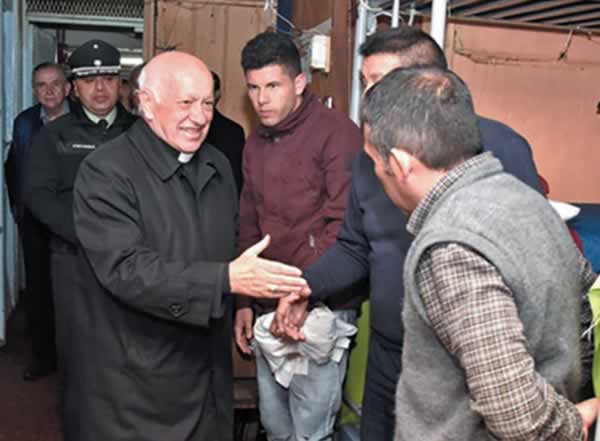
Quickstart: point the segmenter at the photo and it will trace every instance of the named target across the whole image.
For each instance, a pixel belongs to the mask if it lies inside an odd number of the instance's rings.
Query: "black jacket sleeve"
[[[506,172],[511,174],[540,193],[543,194],[540,178],[533,157],[532,150],[527,140],[515,131],[501,122],[481,117],[479,117],[479,126],[484,149],[492,152],[501,162]]]
[[[35,217],[41,222],[54,234],[73,245],[77,243],[72,212],[72,191],[60,191],[60,167],[57,147],[59,140],[57,135],[51,129],[44,127],[33,139],[31,150],[31,156],[27,172],[28,180],[26,184],[26,204]]]
[[[355,293],[358,285],[367,281],[369,274],[369,244],[363,228],[361,210],[356,187],[356,179],[358,175],[356,168],[359,161],[355,161],[348,203],[344,215],[344,222],[338,234],[337,240],[319,260],[305,270],[304,275],[312,291],[311,300],[316,301],[323,301],[341,292]]]
[[[31,134],[26,132],[33,130],[30,120],[30,115],[34,111],[25,111],[18,115],[13,124],[12,142],[5,163],[5,178],[8,196],[12,213],[16,221],[19,222],[22,212],[24,191],[23,187],[24,181],[24,165],[27,159],[28,147],[27,143]]]
[[[17,199],[17,193],[18,189],[16,155],[16,150],[20,148],[17,142],[14,141],[14,134],[13,136],[13,140],[10,147],[5,164],[4,171],[5,169],[5,181],[11,209],[15,218],[18,214],[16,209]]]

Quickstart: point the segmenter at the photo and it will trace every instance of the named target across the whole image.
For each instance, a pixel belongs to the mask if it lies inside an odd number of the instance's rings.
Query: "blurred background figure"
[[[129,76],[128,83],[129,87],[128,102],[128,108],[130,112],[136,115],[140,115],[139,106],[139,96],[138,98],[139,84],[138,79],[142,70],[147,63],[143,63],[136,66],[130,71]]]
[[[122,78],[121,81],[119,91],[119,100],[125,109],[131,112],[131,88],[129,80],[126,78]]]
[[[217,106],[221,97],[220,78],[214,71],[212,73],[214,84],[215,107],[211,126],[207,138],[207,142],[218,148],[228,159],[232,168],[239,195],[243,184],[242,167],[243,150],[245,142],[245,135],[242,127],[237,123],[224,115],[218,111]]]

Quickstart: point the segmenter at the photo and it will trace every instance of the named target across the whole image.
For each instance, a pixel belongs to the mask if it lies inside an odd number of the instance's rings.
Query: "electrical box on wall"
[[[328,35],[314,35],[311,40],[310,65],[311,69],[322,70],[328,73],[330,70],[330,46],[331,40]]]

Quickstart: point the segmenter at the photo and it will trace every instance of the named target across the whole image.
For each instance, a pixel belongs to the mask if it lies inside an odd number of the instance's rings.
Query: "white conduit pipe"
[[[392,28],[396,28],[399,26],[400,18],[400,0],[394,0],[392,12],[391,25]]]
[[[431,29],[430,33],[432,37],[438,44],[444,50],[444,45],[446,26],[446,18],[447,0],[433,0],[432,6]]]
[[[361,96],[360,73],[362,61],[362,57],[359,52],[359,48],[366,39],[367,25],[367,17],[368,13],[367,6],[361,1],[358,5],[358,15],[356,24],[354,44],[354,56],[352,80],[351,91],[350,109],[349,116],[357,125],[360,125],[360,104]]]

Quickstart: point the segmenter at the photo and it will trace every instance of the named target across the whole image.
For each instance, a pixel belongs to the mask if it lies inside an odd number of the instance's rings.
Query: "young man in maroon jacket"
[[[272,238],[271,245],[263,253],[264,257],[304,268],[319,258],[334,242],[343,218],[349,187],[351,161],[363,144],[360,129],[344,115],[323,106],[315,95],[306,90],[306,77],[301,71],[299,52],[290,37],[266,31],[248,42],[242,53],[242,64],[248,88],[248,95],[261,124],[248,139],[244,150],[243,171],[244,183],[240,206],[240,246],[242,251],[268,233]],[[277,383],[264,357],[257,354],[257,375],[261,418],[269,440],[303,439],[308,440],[332,440],[335,418],[341,402],[341,390],[346,368],[347,352],[340,362],[329,361],[322,365],[309,360],[308,375],[295,375],[287,389]],[[253,337],[252,324],[255,312],[259,315],[274,309],[275,304],[238,302],[235,325],[236,341],[243,352],[250,353],[249,340]],[[353,322],[361,299],[356,297],[351,304],[327,303],[339,318]]]

